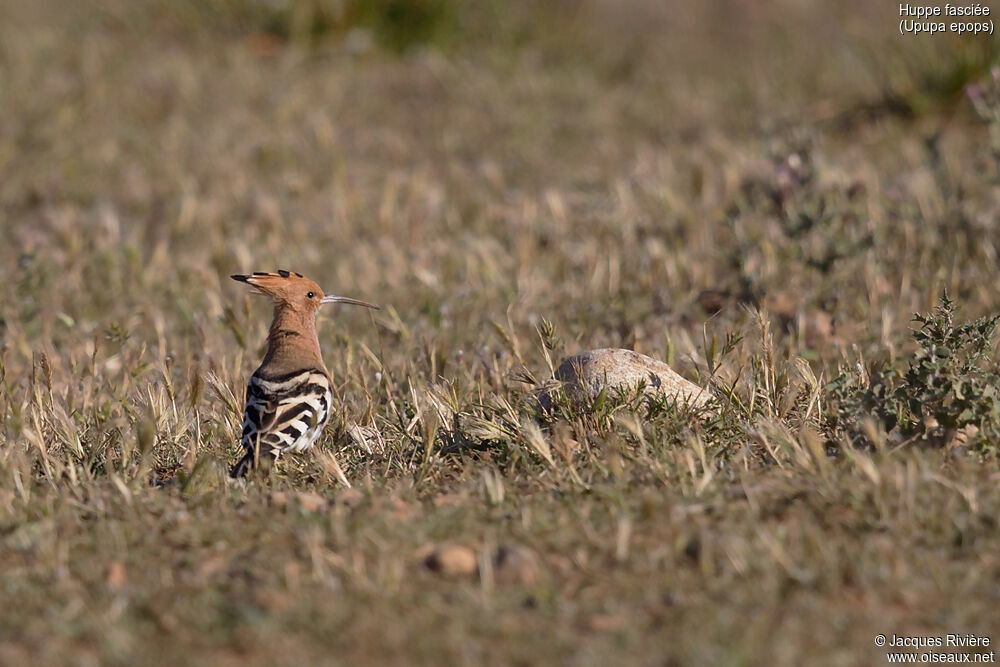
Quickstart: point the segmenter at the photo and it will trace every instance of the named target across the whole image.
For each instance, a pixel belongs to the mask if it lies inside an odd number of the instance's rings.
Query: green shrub
[[[456,3],[451,0],[365,0],[354,4],[354,22],[357,26],[368,28],[383,45],[395,51],[400,52],[414,46],[428,44],[438,44],[445,42],[454,29],[456,18]]]
[[[862,434],[865,418],[872,418],[892,438],[903,443],[946,444],[967,440],[982,447],[995,444],[1000,436],[1000,372],[991,357],[994,336],[1000,316],[984,317],[974,321],[956,324],[954,303],[945,292],[934,314],[918,314],[913,318],[921,326],[912,332],[918,348],[905,364],[871,369],[866,373],[861,367],[852,373],[843,373],[827,386],[828,400],[827,427],[836,436],[847,436],[850,440],[863,442],[872,436]]]
[[[1000,182],[1000,66],[994,66],[991,71],[989,77],[984,78],[982,82],[967,86],[966,91],[976,114],[989,128],[990,150],[993,161],[993,170],[994,182]]]
[[[176,2],[154,2],[152,6],[162,23],[189,30],[206,30],[214,34],[258,34],[269,35],[304,46],[315,44],[330,36],[342,36],[356,29],[367,31],[376,42],[397,53],[419,45],[446,46],[457,32],[459,3],[452,0],[183,0]]]

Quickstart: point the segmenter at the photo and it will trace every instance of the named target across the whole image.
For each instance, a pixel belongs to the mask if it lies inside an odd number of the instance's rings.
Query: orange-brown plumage
[[[250,285],[256,293],[272,298],[274,308],[265,357],[248,383],[242,439],[246,455],[233,469],[232,476],[242,476],[262,457],[272,459],[287,450],[301,451],[309,447],[320,434],[330,412],[332,396],[331,384],[320,350],[316,329],[316,313],[323,303],[345,303],[376,308],[373,304],[345,297],[326,295],[316,283],[298,273],[281,270],[274,273],[255,272],[249,275],[232,275],[233,279]]]

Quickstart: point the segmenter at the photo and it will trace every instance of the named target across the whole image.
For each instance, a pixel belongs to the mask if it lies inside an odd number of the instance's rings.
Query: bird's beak
[[[352,298],[334,295],[326,295],[321,299],[321,303],[342,303],[367,307],[376,310],[380,310],[379,306],[367,302]]]

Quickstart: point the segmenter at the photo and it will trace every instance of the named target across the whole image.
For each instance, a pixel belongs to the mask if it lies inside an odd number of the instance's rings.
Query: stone
[[[497,551],[494,563],[494,575],[497,582],[506,584],[508,583],[526,585],[532,585],[538,580],[541,569],[539,559],[531,549],[520,545],[503,545]]]
[[[424,560],[424,565],[432,571],[448,577],[457,577],[473,575],[477,570],[478,562],[476,552],[467,546],[456,544],[437,546]]]
[[[595,399],[606,387],[609,391],[634,389],[641,381],[645,384],[644,392],[651,396],[665,396],[676,399],[678,403],[697,408],[706,408],[712,400],[712,394],[707,390],[685,379],[662,361],[626,349],[595,349],[566,358],[555,372],[554,379],[560,381],[568,397],[575,403]],[[543,408],[548,406],[549,398],[547,393],[541,397]]]

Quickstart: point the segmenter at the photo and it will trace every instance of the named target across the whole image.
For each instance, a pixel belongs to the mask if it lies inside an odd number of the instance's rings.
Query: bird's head
[[[343,303],[362,306],[378,310],[376,305],[352,298],[325,294],[318,284],[298,273],[282,270],[271,273],[257,272],[247,275],[238,274],[230,276],[234,280],[246,283],[252,287],[255,294],[269,296],[277,307],[290,308],[301,313],[314,314],[323,303]]]

